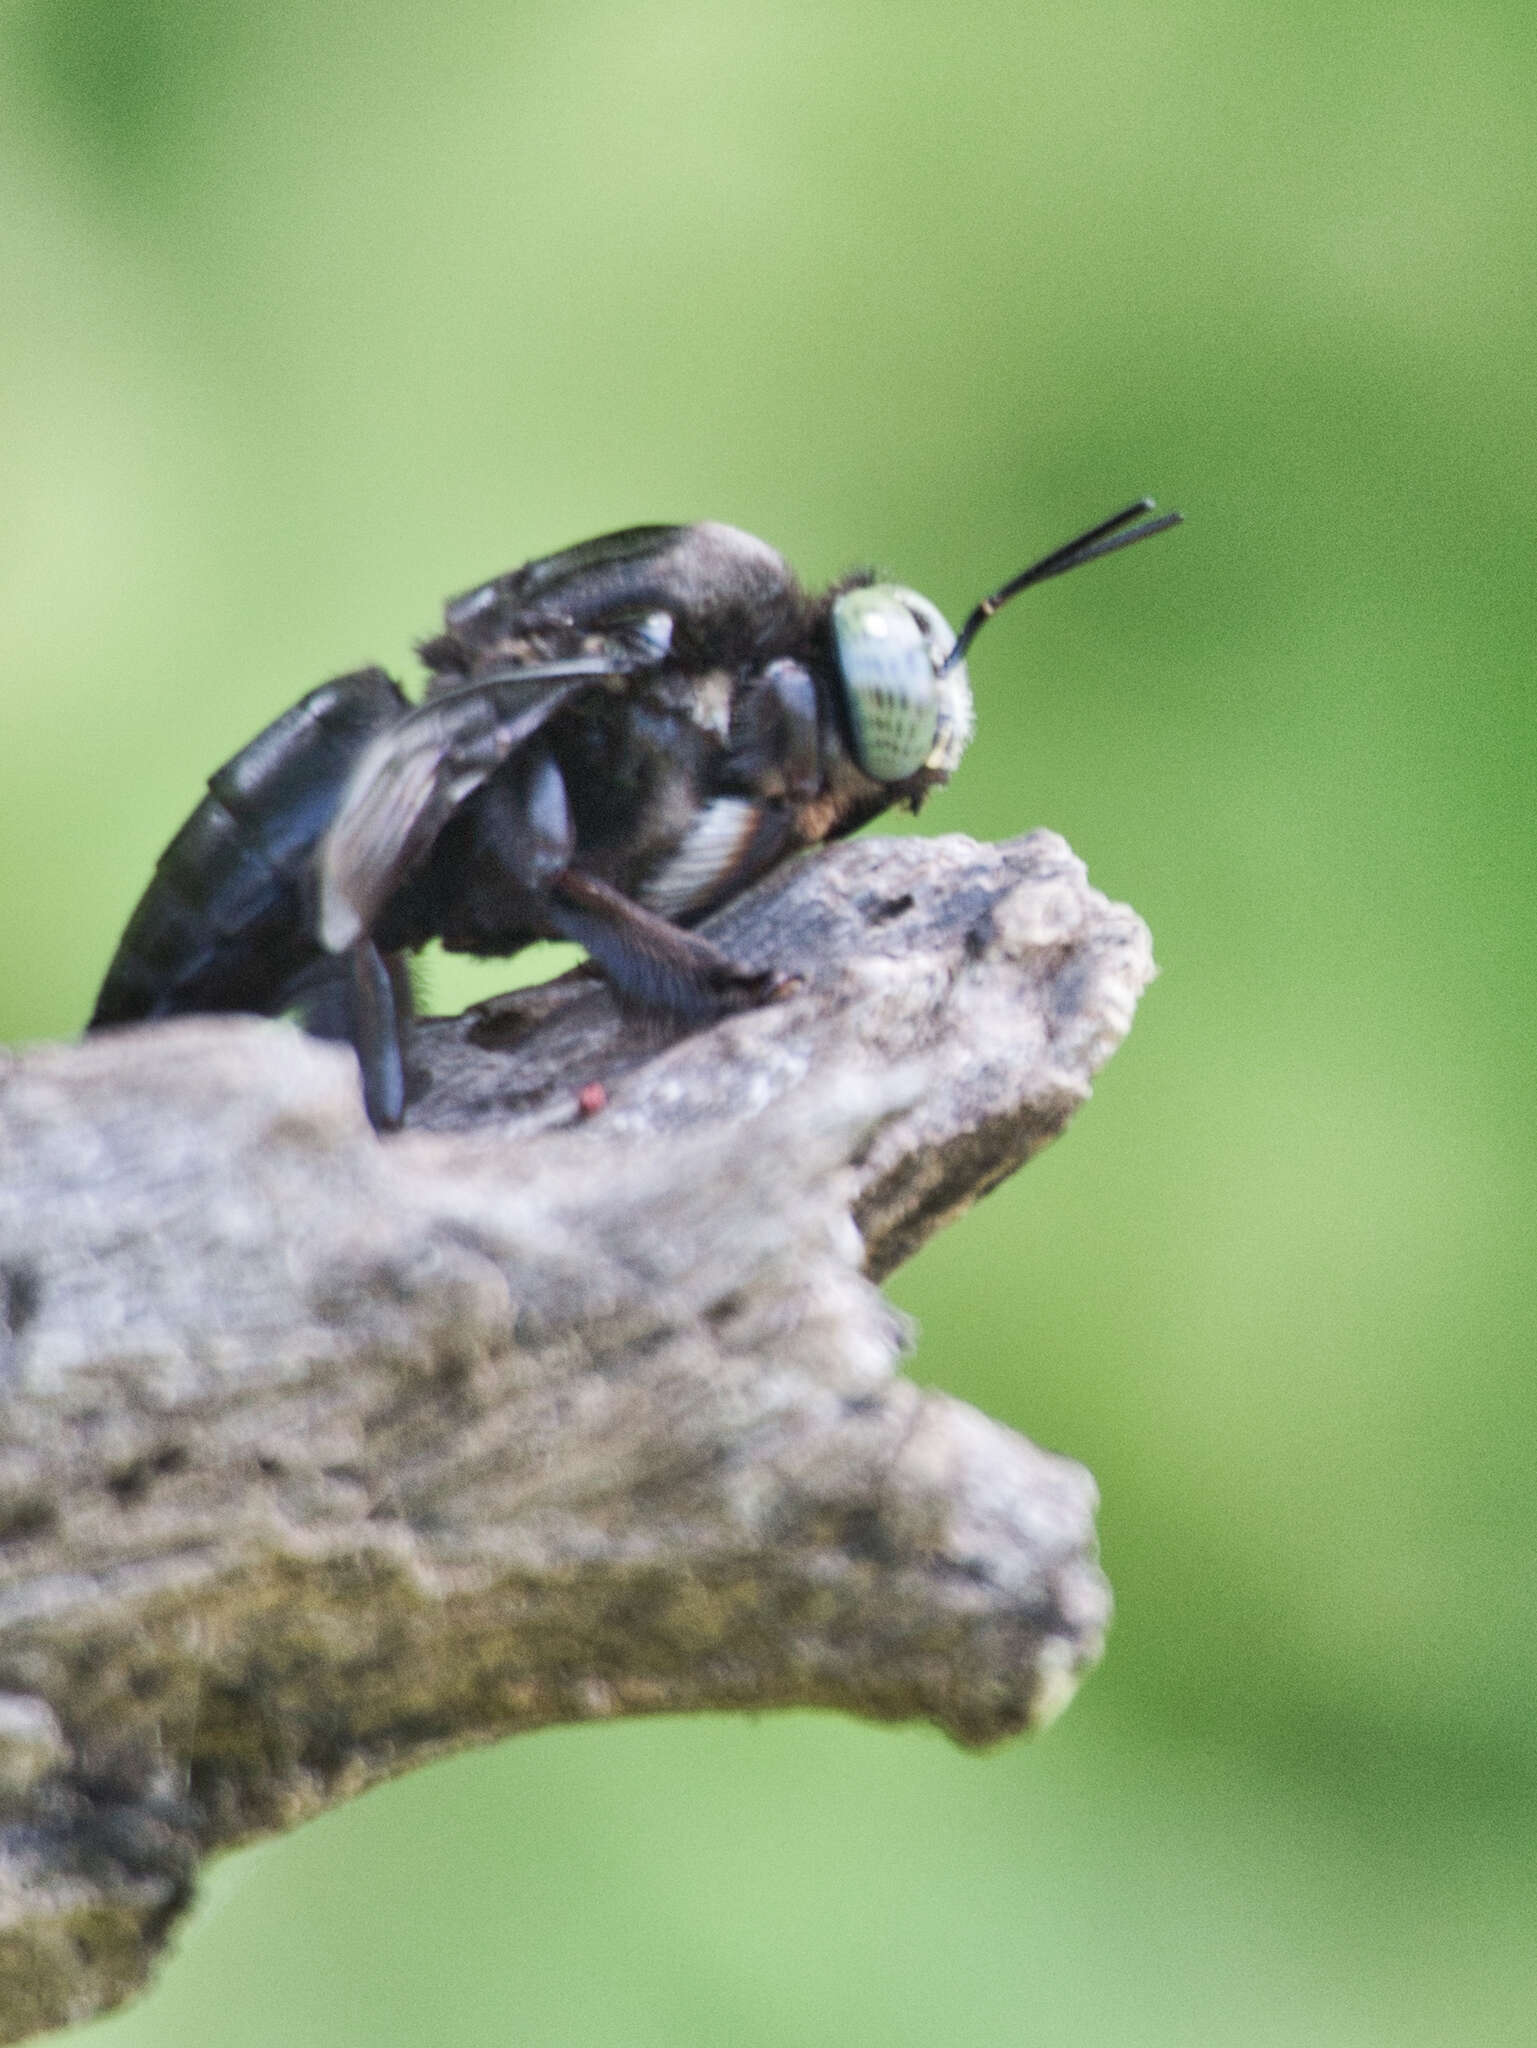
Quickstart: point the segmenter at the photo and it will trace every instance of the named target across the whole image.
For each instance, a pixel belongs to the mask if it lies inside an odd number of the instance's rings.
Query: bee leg
[[[820,742],[817,695],[811,676],[802,664],[788,658],[773,662],[764,673],[764,681],[778,709],[780,729],[780,758],[787,795],[797,801],[817,796],[821,786]]]
[[[339,956],[324,956],[289,983],[276,1007],[295,1011],[308,1034],[328,1041],[352,1044],[359,1061],[366,1112],[377,1129],[398,1127],[404,1110],[405,1088],[402,1030],[412,1011],[410,984],[400,957],[382,955],[372,941],[364,937]]]
[[[728,766],[739,784],[770,797],[788,797],[793,803],[814,799],[822,787],[821,746],[817,690],[809,671],[798,661],[782,657],[745,682],[732,705]]]
[[[780,978],[743,969],[718,950],[596,878],[569,866],[574,839],[564,779],[545,749],[532,746],[487,792],[476,817],[479,844],[500,875],[526,893],[558,935],[583,946],[623,1000],[697,1020],[763,1001],[775,993]]]
[[[352,980],[353,1040],[362,1073],[364,1101],[369,1120],[380,1130],[399,1126],[405,1106],[405,1080],[402,1041],[402,1005],[389,966],[373,942],[366,937],[358,940],[349,950]]]
[[[546,748],[538,744],[524,749],[490,788],[481,806],[479,831],[493,847],[499,864],[525,888],[537,891],[566,866],[572,855],[574,837],[566,786],[560,770]]]
[[[545,909],[560,935],[584,947],[623,1000],[700,1021],[769,1000],[787,986],[787,978],[776,973],[744,969],[706,941],[668,922],[595,877],[568,867],[550,880]]]

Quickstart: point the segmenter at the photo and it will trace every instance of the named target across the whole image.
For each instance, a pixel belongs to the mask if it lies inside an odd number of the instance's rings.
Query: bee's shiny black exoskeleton
[[[443,633],[421,649],[432,678],[419,706],[378,668],[339,677],[306,696],[211,778],[207,795],[167,849],[124,934],[97,1001],[90,1029],[195,1011],[296,1012],[312,1031],[356,1046],[369,1114],[379,1126],[400,1121],[405,1089],[401,1036],[410,996],[400,957],[435,937],[451,950],[502,957],[542,937],[579,942],[626,1001],[696,1019],[765,999],[779,977],[743,969],[687,929],[796,849],[846,834],[895,803],[917,805],[956,768],[973,729],[964,652],[980,626],[1016,591],[1172,524],[1177,514],[1131,526],[1144,500],[1035,564],[973,610],[958,640],[933,605],[912,591],[856,575],[813,597],[767,544],[723,524],[633,528],[530,563],[449,603]]]

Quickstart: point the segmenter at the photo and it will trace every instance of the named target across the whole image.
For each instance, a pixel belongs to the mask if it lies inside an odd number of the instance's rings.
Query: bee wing
[[[446,635],[428,651],[434,665],[470,670],[478,658],[506,643],[563,629],[616,636],[622,644],[657,613],[701,639],[708,634],[711,619],[724,612],[793,603],[800,593],[793,573],[781,556],[766,543],[738,529],[714,522],[681,526],[643,526],[612,533],[529,563],[451,600],[445,608]]]
[[[624,663],[597,654],[492,673],[440,691],[375,738],[359,757],[319,851],[317,863],[317,933],[330,952],[341,952],[366,933],[397,886],[422,859],[453,812],[570,698],[623,671]]]

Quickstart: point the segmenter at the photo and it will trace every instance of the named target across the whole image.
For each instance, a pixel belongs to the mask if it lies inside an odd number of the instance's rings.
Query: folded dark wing
[[[321,846],[317,867],[317,930],[323,946],[341,952],[368,931],[391,894],[426,855],[448,819],[512,753],[573,697],[622,672],[622,664],[599,654],[525,667],[444,688],[371,742],[360,757]]]

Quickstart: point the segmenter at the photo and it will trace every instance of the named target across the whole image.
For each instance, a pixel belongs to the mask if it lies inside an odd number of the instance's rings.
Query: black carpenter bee
[[[864,573],[811,597],[769,545],[725,524],[635,527],[529,563],[448,603],[442,633],[420,649],[431,679],[417,706],[377,667],[340,676],[307,695],[210,778],[209,792],[167,848],[121,939],[88,1028],[194,1012],[295,1013],[309,1031],[356,1047],[368,1113],[378,1127],[398,1124],[406,1101],[402,1033],[411,1008],[403,955],[437,937],[449,950],[500,957],[550,937],[580,943],[623,1001],[696,1021],[771,998],[783,978],[742,968],[689,929],[795,850],[847,834],[897,802],[917,808],[957,767],[974,727],[965,652],[983,623],[1020,590],[1176,524],[1178,514],[1131,524],[1153,506],[1143,499],[1032,565],[975,608],[957,637],[927,598]]]

